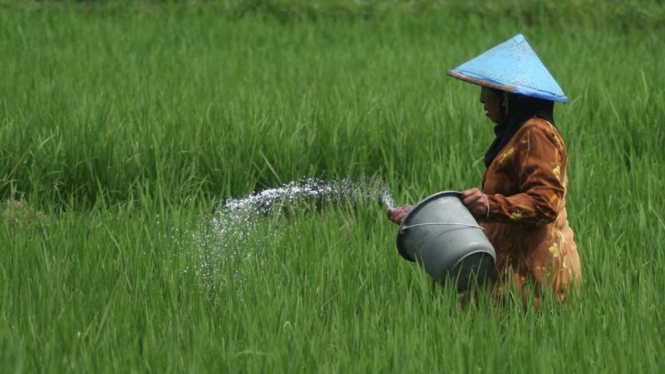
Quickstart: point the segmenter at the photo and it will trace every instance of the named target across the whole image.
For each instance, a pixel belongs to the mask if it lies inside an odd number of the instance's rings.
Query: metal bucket
[[[447,191],[435,194],[418,203],[402,222],[397,238],[397,245],[400,255],[410,261],[418,261],[435,281],[444,284],[448,279],[454,281],[459,292],[466,291],[475,284],[480,284],[494,272],[496,255],[493,247],[472,215],[462,202],[460,193]]]

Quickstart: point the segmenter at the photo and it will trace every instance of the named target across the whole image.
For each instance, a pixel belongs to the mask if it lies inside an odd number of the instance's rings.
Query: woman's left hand
[[[487,196],[483,193],[477,188],[472,188],[461,192],[462,196],[461,197],[463,203],[476,218],[483,218],[487,217],[489,209],[489,205],[488,201]]]
[[[408,204],[403,206],[394,208],[390,208],[387,210],[388,218],[393,222],[400,225],[408,213],[412,210],[413,210],[414,206]]]

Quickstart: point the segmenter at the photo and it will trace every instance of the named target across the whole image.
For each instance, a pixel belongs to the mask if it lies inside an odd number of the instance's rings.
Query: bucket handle
[[[442,223],[423,223],[406,226],[402,227],[399,232],[402,232],[409,229],[422,226],[436,226],[441,225],[458,226],[470,228],[475,228],[480,229],[484,231],[484,228],[480,226],[476,225],[459,223],[446,223],[440,222]]]

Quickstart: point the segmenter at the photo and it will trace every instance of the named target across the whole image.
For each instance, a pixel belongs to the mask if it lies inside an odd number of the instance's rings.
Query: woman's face
[[[500,120],[501,96],[494,91],[485,87],[481,87],[481,91],[479,100],[483,105],[485,111],[485,115],[490,118],[493,123],[498,124]]]

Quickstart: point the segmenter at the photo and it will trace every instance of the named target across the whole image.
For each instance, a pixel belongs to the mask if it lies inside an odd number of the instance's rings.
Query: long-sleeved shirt
[[[565,201],[567,181],[566,168],[568,155],[564,142],[556,128],[546,120],[534,116],[524,124],[498,154],[486,171],[483,178],[483,192],[488,196],[489,216],[481,222],[486,234],[496,250],[498,272],[495,286],[500,289],[505,288],[507,282],[513,282],[521,293],[528,283],[535,285],[536,304],[540,302],[540,287],[549,286],[560,300],[567,296],[573,281],[581,281],[581,266],[573,233],[568,223]]]

